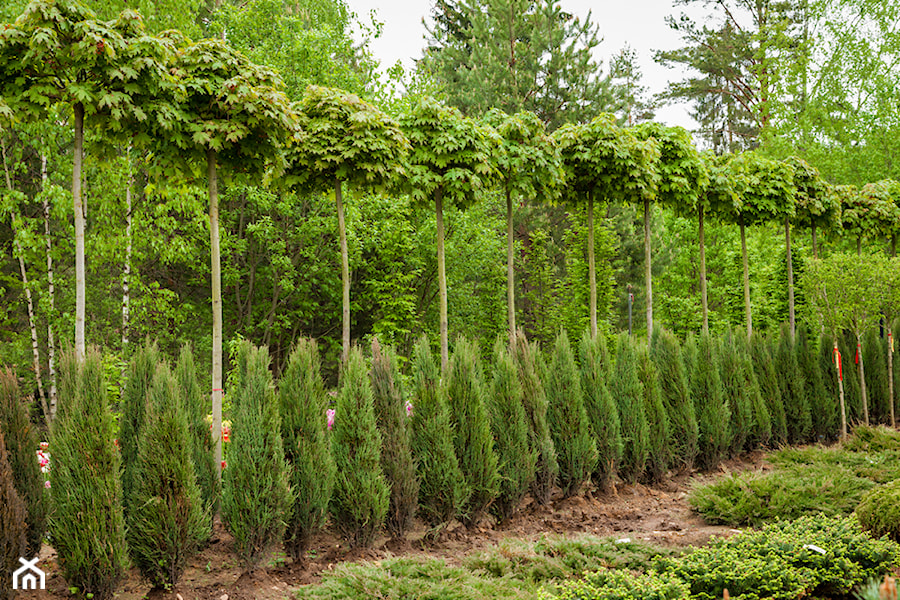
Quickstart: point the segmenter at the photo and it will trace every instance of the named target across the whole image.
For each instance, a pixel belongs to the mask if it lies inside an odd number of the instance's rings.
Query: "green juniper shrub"
[[[731,412],[722,386],[718,364],[718,353],[715,349],[715,343],[706,335],[702,335],[697,339],[690,335],[686,344],[685,353],[690,357],[692,393],[694,399],[699,431],[698,444],[699,450],[698,463],[701,468],[712,470],[724,459],[731,441]]]
[[[859,425],[854,428],[852,436],[842,445],[845,449],[853,451],[870,453],[894,450],[900,450],[900,432],[885,426],[871,426]]]
[[[690,471],[696,459],[698,451],[698,427],[695,409],[690,390],[682,349],[675,334],[661,327],[655,327],[650,352],[659,376],[658,380],[666,411],[670,421],[670,443],[672,447],[673,466]]]
[[[544,591],[540,597],[544,600],[686,600],[690,597],[690,587],[685,581],[670,573],[657,574],[653,572],[637,574],[627,571],[604,568],[584,575],[583,579],[560,584],[553,594]]]
[[[771,435],[772,443],[776,445],[782,445],[787,443],[787,421],[778,374],[775,367],[773,348],[770,340],[761,334],[756,334],[752,337],[751,346],[751,355],[757,381],[771,419]]]
[[[561,329],[556,339],[550,363],[544,373],[544,382],[548,403],[548,419],[559,466],[559,483],[566,497],[578,494],[584,483],[588,482],[595,469],[598,458],[597,450],[584,404],[579,373],[567,334]]]
[[[832,439],[839,429],[839,425],[832,420],[833,413],[831,409],[834,404],[832,398],[828,396],[820,367],[817,349],[815,345],[816,340],[812,337],[808,327],[804,323],[798,327],[795,347],[796,351],[798,364],[805,381],[805,387],[811,418],[811,440],[823,442]]]
[[[445,391],[440,382],[440,373],[433,359],[427,338],[423,337],[414,347],[412,372],[413,378],[412,448],[418,471],[419,483],[419,514],[427,524],[436,530],[446,525],[459,516],[469,496],[469,492],[454,450],[449,413],[445,397]]]
[[[493,372],[488,403],[500,477],[499,494],[492,507],[493,512],[503,521],[507,520],[513,515],[534,479],[538,452],[530,445],[528,420],[523,401],[523,394],[514,360],[502,337],[498,337],[494,346]]]
[[[579,352],[582,390],[586,408],[598,453],[597,467],[594,472],[595,480],[602,489],[611,489],[624,451],[618,408],[607,384],[609,371],[605,337],[601,335],[592,338],[589,331],[585,329],[579,344]]]
[[[304,559],[310,538],[324,527],[334,484],[335,468],[326,421],[327,399],[322,378],[318,346],[315,340],[301,337],[296,343],[289,357],[278,386],[277,396],[281,417],[281,431],[285,457],[288,464],[291,486],[294,493],[293,502],[287,515],[284,540],[287,553],[296,561]]]
[[[813,430],[811,413],[807,395],[805,378],[800,368],[797,355],[797,345],[791,335],[789,325],[783,325],[781,331],[775,356],[775,361],[786,419],[788,439],[788,443],[804,443],[810,441]]]
[[[718,340],[717,347],[721,381],[729,407],[731,418],[730,424],[731,436],[731,442],[729,448],[731,455],[736,455],[742,452],[753,430],[752,395],[756,378],[752,375],[752,365],[744,361],[742,356],[738,352],[733,333],[729,331]]]
[[[819,337],[818,352],[818,367],[825,395],[819,404],[818,408],[819,414],[814,416],[814,427],[818,431],[823,429],[826,441],[836,440],[840,435],[841,422],[838,372],[834,351],[834,339],[830,333],[825,332]]]
[[[767,405],[762,395],[753,364],[750,342],[749,338],[740,330],[735,330],[732,338],[737,356],[741,364],[746,381],[747,388],[745,392],[749,400],[751,413],[751,427],[745,447],[750,448],[765,447],[769,445],[772,435],[772,419]]]
[[[281,434],[281,424],[270,371],[268,351],[243,341],[237,349],[236,379],[229,393],[233,398],[232,432],[226,468],[223,470],[221,510],[224,524],[234,539],[234,549],[243,567],[249,571],[256,569],[274,546],[282,539],[287,515],[293,501],[289,480],[289,470],[284,455]]]
[[[476,523],[485,513],[495,499],[499,489],[498,459],[493,447],[490,417],[486,406],[484,377],[477,345],[461,338],[456,341],[453,354],[450,360],[447,388],[447,395],[456,456],[470,493],[469,498],[463,509],[464,522],[469,525]]]
[[[6,577],[20,567],[19,558],[37,556],[27,548],[26,506],[16,490],[15,485],[15,476],[10,463],[4,437],[4,432],[0,430],[0,569]],[[11,588],[9,581],[5,580],[0,588],[0,600],[8,600],[14,597],[15,593]]]
[[[624,451],[619,471],[622,476],[633,483],[643,474],[648,459],[650,430],[644,403],[644,387],[639,376],[639,364],[635,341],[626,334],[619,334],[617,344],[615,373],[611,378],[610,391],[616,399],[620,418]]]
[[[858,423],[863,421],[861,386],[856,355],[857,351],[857,339],[853,333],[847,330],[839,341],[839,349],[842,359],[843,380],[845,396],[845,404],[847,412],[848,425],[854,423]]]
[[[887,339],[880,336],[879,328],[875,327],[866,332],[863,337],[863,354],[868,403],[870,414],[871,423],[888,423],[890,419],[888,379],[887,360]]]
[[[532,494],[537,502],[544,505],[548,504],[559,473],[559,466],[547,416],[548,406],[546,394],[541,379],[541,353],[537,343],[529,343],[524,334],[520,330],[516,337],[515,354],[519,377],[523,390],[523,400],[529,422],[531,445],[537,456],[536,475],[531,487]]]
[[[383,527],[389,506],[390,491],[381,468],[381,436],[377,428],[372,390],[363,354],[356,345],[351,350],[348,361],[341,375],[341,384],[335,409],[336,413],[332,434],[332,447],[335,459],[336,471],[335,485],[331,501],[331,512],[334,524],[351,547],[370,547]]]
[[[176,380],[165,363],[159,363],[149,391],[147,416],[142,426],[134,472],[132,504],[127,517],[127,538],[132,557],[141,574],[155,587],[169,589],[177,583],[189,559],[209,537],[211,522],[208,505],[204,504],[191,461],[192,445],[187,418],[180,401],[181,392]]]
[[[58,397],[59,409],[52,428],[50,445],[53,454],[50,532],[58,556],[57,563],[63,576],[69,585],[98,600],[110,599],[128,563],[120,477],[120,458],[113,439],[113,418],[107,404],[107,387],[104,381],[101,358],[97,349],[90,349],[80,365],[74,351],[66,351],[61,357]]]
[[[157,367],[161,360],[157,344],[148,340],[134,352],[126,370],[124,387],[121,398],[121,415],[119,419],[119,441],[122,459],[122,482],[123,498],[126,514],[130,508],[131,492],[134,480],[134,467],[136,463],[141,430],[146,417],[148,392]]]
[[[662,398],[658,373],[654,364],[650,357],[649,349],[646,344],[642,343],[637,347],[639,378],[643,382],[644,400],[644,408],[648,423],[648,457],[646,469],[646,474],[651,481],[660,481],[665,475],[669,466],[672,462],[672,452],[669,444],[670,432],[669,419]]]
[[[402,537],[408,530],[415,515],[418,500],[419,482],[416,475],[416,467],[411,448],[411,412],[415,407],[404,398],[397,357],[391,346],[381,347],[374,337],[371,346],[372,355],[371,378],[377,423],[383,439],[381,458],[382,469],[391,491],[386,527],[394,537]]]
[[[46,528],[48,498],[44,485],[44,481],[36,455],[39,446],[36,428],[30,420],[25,406],[20,395],[18,383],[14,374],[9,368],[3,368],[0,372],[0,433],[4,434],[9,462],[14,476],[14,486],[25,507],[27,527],[27,556],[35,556],[39,553]]]
[[[182,408],[188,423],[191,447],[191,455],[197,482],[206,511],[210,516],[211,522],[218,510],[221,487],[215,463],[214,444],[211,428],[211,423],[206,420],[208,400],[201,390],[192,352],[190,346],[186,345],[181,349],[174,373],[178,386]]]
[[[864,496],[855,511],[858,520],[862,527],[876,537],[887,536],[896,542],[900,542],[900,479],[872,489]]]

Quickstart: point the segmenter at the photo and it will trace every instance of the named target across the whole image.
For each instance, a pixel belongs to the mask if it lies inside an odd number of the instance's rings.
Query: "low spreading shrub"
[[[900,480],[884,485],[869,491],[862,499],[856,509],[856,515],[862,527],[876,536],[888,536],[895,541],[900,542]]]
[[[854,428],[852,437],[842,446],[847,450],[871,453],[889,450],[900,450],[900,432],[884,426],[867,426],[861,425]]]
[[[673,574],[644,573],[636,574],[626,571],[603,569],[588,574],[581,580],[564,583],[552,594],[545,591],[540,596],[544,600],[687,600],[690,596],[690,586]]]

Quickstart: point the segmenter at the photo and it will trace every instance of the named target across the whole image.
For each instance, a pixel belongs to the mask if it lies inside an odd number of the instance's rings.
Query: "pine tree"
[[[632,338],[626,334],[619,334],[617,343],[615,372],[611,380],[611,392],[616,399],[620,416],[624,451],[620,469],[621,475],[633,483],[643,474],[648,459],[650,431],[644,401],[644,388],[639,375],[639,365],[636,344]]]
[[[134,467],[136,463],[141,430],[146,417],[147,401],[150,386],[160,360],[157,344],[148,340],[136,350],[130,361],[125,374],[125,382],[121,398],[121,416],[119,420],[119,441],[122,459],[122,484],[123,498],[126,514],[129,510],[134,477]]]
[[[708,470],[715,469],[725,457],[731,440],[730,424],[731,420],[730,410],[722,388],[718,359],[714,341],[704,334],[698,340],[690,335],[685,347],[685,353],[691,365],[690,379],[698,422],[699,438],[699,448],[698,463],[701,468]]]
[[[499,494],[492,508],[501,520],[507,520],[513,515],[535,477],[537,461],[537,452],[530,443],[528,419],[523,402],[523,393],[515,363],[502,338],[498,337],[494,347],[493,375],[488,402],[500,477]]]
[[[887,340],[879,336],[879,330],[874,328],[866,332],[863,338],[863,354],[870,419],[872,423],[889,423],[890,415],[888,400],[889,393],[888,388],[887,359]]]
[[[284,370],[278,388],[278,403],[281,415],[282,435],[285,457],[289,467],[291,485],[294,493],[293,503],[286,519],[285,548],[294,561],[303,560],[311,536],[324,528],[335,479],[335,466],[325,417],[328,404],[321,372],[318,345],[314,339],[302,338],[297,341]]]
[[[19,568],[19,558],[37,556],[29,551],[27,545],[26,506],[16,490],[15,485],[15,476],[10,463],[3,432],[0,430],[0,569],[7,576]],[[11,600],[16,593],[11,589],[10,581],[5,581],[0,588],[0,600]]]
[[[128,543],[135,563],[141,573],[154,587],[169,589],[177,583],[188,561],[210,535],[211,522],[208,505],[204,505],[191,459],[192,442],[178,384],[165,363],[159,363],[149,391],[147,416],[142,426],[134,472],[132,504],[127,517]]]
[[[352,547],[370,547],[384,524],[389,505],[390,492],[381,468],[381,436],[377,429],[372,389],[362,352],[355,346],[350,353],[349,360],[341,376],[341,386],[338,397],[332,443],[336,468],[336,479],[331,504],[331,511],[336,526]]]
[[[637,348],[639,378],[643,384],[644,398],[644,409],[648,424],[648,457],[646,469],[646,473],[651,481],[658,481],[662,479],[672,461],[671,447],[669,443],[670,433],[669,419],[662,398],[658,373],[652,360],[646,344],[642,343]]]
[[[786,419],[788,439],[789,443],[803,443],[809,441],[812,433],[812,419],[806,392],[806,383],[800,368],[797,356],[797,349],[788,326],[782,326],[781,334],[777,349],[775,361]]]
[[[732,455],[740,454],[745,448],[748,440],[753,432],[753,417],[751,396],[756,384],[751,365],[746,364],[738,352],[734,338],[742,335],[742,332],[728,332],[718,340],[717,347],[722,387],[728,402],[731,418],[730,426],[731,438],[729,449]]]
[[[769,340],[761,334],[757,334],[752,337],[751,346],[751,354],[755,372],[761,393],[771,418],[771,424],[772,444],[782,445],[787,443],[787,426],[785,409],[783,403],[780,382],[774,365],[773,348]]]
[[[656,366],[661,393],[670,422],[670,436],[673,453],[673,466],[690,472],[698,452],[698,428],[696,415],[681,347],[676,336],[671,331],[661,328],[655,328],[650,349],[651,356]]]
[[[746,448],[768,447],[772,437],[772,419],[767,405],[763,397],[753,364],[749,340],[743,331],[734,330],[732,339],[739,359],[742,363],[747,383],[747,391],[750,404],[752,419],[752,427],[746,443]]]
[[[598,462],[594,473],[596,481],[602,489],[611,489],[624,451],[620,419],[618,409],[607,384],[611,370],[604,336],[600,335],[592,337],[586,328],[579,343],[579,351],[582,389],[585,401],[585,405],[598,453]]]

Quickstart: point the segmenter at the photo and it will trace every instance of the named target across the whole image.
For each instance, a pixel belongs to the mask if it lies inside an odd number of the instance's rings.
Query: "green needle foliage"
[[[826,390],[823,376],[820,366],[818,352],[815,344],[816,340],[811,335],[807,324],[802,324],[798,329],[795,346],[798,364],[806,384],[805,388],[811,416],[812,431],[811,440],[820,442],[833,439],[839,431],[840,423],[836,413],[833,409],[837,406],[836,396],[830,396]]]
[[[871,421],[875,423],[889,423],[890,412],[888,401],[887,346],[887,340],[880,337],[878,327],[868,330],[863,338],[863,354],[869,410]]]
[[[278,386],[278,403],[281,414],[281,432],[286,460],[289,466],[291,484],[295,499],[286,518],[285,549],[295,561],[303,559],[311,536],[324,527],[335,479],[335,465],[328,436],[326,419],[327,399],[322,378],[318,346],[314,339],[300,338],[292,351]]]
[[[766,404],[771,420],[771,442],[777,445],[787,444],[787,426],[785,410],[782,400],[781,387],[774,363],[772,343],[765,336],[759,334],[752,336],[751,347],[751,355],[755,372],[762,396]]]
[[[644,400],[644,410],[648,423],[648,456],[646,472],[651,481],[658,481],[662,479],[672,461],[672,455],[670,443],[670,430],[669,419],[662,398],[658,373],[645,343],[637,347],[639,379],[643,382]]]
[[[5,574],[10,574],[17,570],[20,566],[19,558],[36,556],[27,547],[26,505],[15,489],[15,475],[10,463],[3,432],[0,430],[0,566]],[[15,593],[6,580],[0,590],[0,600],[11,600]]]
[[[121,416],[119,422],[119,442],[121,450],[123,471],[122,476],[123,498],[127,513],[129,509],[135,474],[134,469],[137,462],[139,442],[146,416],[149,392],[151,383],[161,359],[157,344],[146,339],[144,344],[136,350],[126,370],[124,387],[121,399]]]
[[[605,337],[601,335],[591,337],[589,330],[585,330],[579,344],[581,382],[585,405],[598,453],[598,460],[594,475],[601,488],[608,489],[612,486],[624,451],[620,419],[617,405],[607,384],[610,369]]]
[[[752,424],[747,443],[747,447],[752,448],[764,447],[770,444],[772,436],[772,419],[766,402],[762,394],[753,363],[750,341],[743,332],[735,330],[732,338],[739,360],[743,364],[743,368],[748,387],[747,392],[750,404]]]
[[[59,411],[53,425],[50,446],[53,450],[53,481],[52,508],[49,530],[57,552],[59,569],[69,585],[99,600],[111,598],[128,562],[120,482],[120,458],[113,439],[113,418],[107,407],[106,386],[99,352],[91,348],[80,365],[74,351],[65,352],[60,363]]]
[[[857,507],[855,513],[861,526],[873,535],[878,537],[887,536],[896,542],[900,542],[900,479],[873,489],[866,494]]]
[[[562,584],[556,597],[560,600],[606,600],[612,598],[624,600],[687,600],[690,596],[690,586],[684,580],[670,573],[658,574],[654,572],[635,574],[629,571],[604,568],[585,575],[583,579]]]
[[[818,435],[823,435],[819,430],[824,431],[825,441],[836,439],[840,433],[841,421],[838,380],[839,375],[833,346],[834,338],[832,333],[825,329],[819,339],[817,362],[825,396],[817,407],[821,414],[815,415],[814,425]],[[843,381],[846,387],[846,376]]]
[[[211,523],[208,507],[203,502],[191,461],[192,445],[187,419],[180,401],[181,395],[177,381],[164,363],[159,363],[149,391],[147,416],[142,430],[137,461],[134,467],[134,485],[131,508],[127,517],[129,547],[137,567],[154,587],[169,589],[177,583],[189,560],[209,536]]]
[[[544,383],[548,402],[548,418],[559,465],[559,483],[566,498],[579,493],[583,485],[588,482],[596,467],[598,456],[583,398],[580,373],[575,363],[574,356],[565,330],[561,329],[556,339],[550,363],[545,371]]]
[[[402,537],[411,526],[418,502],[419,484],[416,474],[416,466],[412,456],[410,414],[404,397],[396,352],[390,347],[381,347],[376,338],[372,340],[372,363],[370,375],[377,423],[382,436],[381,466],[391,491],[386,525],[391,534],[398,538]]]
[[[708,470],[715,469],[725,457],[731,440],[731,412],[723,390],[720,377],[719,360],[714,341],[706,335],[701,335],[698,340],[692,336],[688,338],[685,349],[690,367],[692,390],[698,422],[699,438],[699,448],[698,463],[701,468]]]
[[[650,430],[644,402],[644,387],[640,379],[638,355],[635,341],[626,334],[619,334],[617,343],[615,372],[611,380],[611,392],[616,399],[620,416],[624,451],[620,469],[622,476],[633,483],[643,474],[648,459]]]
[[[281,436],[281,425],[269,365],[269,356],[267,350],[253,346],[248,342],[241,342],[237,358],[237,380],[233,391],[233,425],[227,465],[223,472],[222,515],[225,526],[234,538],[234,549],[245,570],[251,571],[258,567],[267,557],[268,552],[282,539],[287,515],[293,499],[290,487],[288,466],[285,460]]]
[[[27,528],[27,556],[35,556],[39,553],[45,532],[48,506],[43,477],[35,453],[38,447],[37,432],[29,418],[21,397],[18,383],[14,374],[8,367],[0,370],[0,433],[4,436],[9,463],[12,469],[14,488],[25,505]]]
[[[423,337],[414,347],[412,372],[413,382],[412,448],[419,474],[419,514],[427,524],[436,530],[448,524],[459,515],[468,498],[470,492],[467,486],[454,450],[449,413],[445,397],[445,391],[440,382],[440,373],[433,360],[427,338]]]
[[[730,451],[732,455],[740,454],[747,446],[747,442],[753,432],[754,426],[753,420],[752,395],[755,389],[757,394],[756,382],[752,367],[738,352],[734,338],[743,334],[729,331],[719,341],[717,345],[721,379],[723,388],[726,392],[731,416],[731,438]]]
[[[507,520],[513,515],[534,479],[537,462],[537,451],[530,445],[528,418],[523,401],[523,393],[514,359],[499,336],[494,345],[493,373],[488,402],[500,477],[498,496],[492,507],[495,514],[502,520]]]
[[[357,346],[351,349],[348,363],[341,377],[342,382],[337,401],[332,443],[336,468],[336,479],[331,504],[331,511],[335,525],[352,547],[370,547],[383,526],[389,507],[390,491],[381,468],[381,436],[377,429],[372,390],[363,355]]]
[[[796,345],[792,339],[791,331],[783,325],[775,357],[775,364],[779,379],[779,385],[782,395],[782,402],[784,406],[787,424],[788,442],[793,443],[803,443],[809,441],[812,431],[812,418],[806,392],[806,382],[800,367],[797,357]]]
[[[661,393],[670,422],[670,443],[672,444],[673,466],[689,471],[692,468],[698,452],[698,428],[696,415],[687,375],[682,349],[674,332],[661,328],[655,328],[650,349],[650,354],[656,366]]]

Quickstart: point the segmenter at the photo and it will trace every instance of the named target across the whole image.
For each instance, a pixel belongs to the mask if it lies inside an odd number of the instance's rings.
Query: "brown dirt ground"
[[[707,525],[687,504],[687,493],[693,483],[710,481],[728,472],[771,469],[762,452],[755,452],[724,463],[716,473],[671,474],[663,482],[649,486],[618,483],[614,492],[601,493],[594,489],[572,498],[554,500],[547,506],[540,506],[527,497],[517,515],[501,526],[488,519],[469,529],[459,524],[450,527],[436,540],[426,541],[421,524],[404,539],[380,538],[371,550],[348,549],[338,537],[327,531],[313,540],[306,565],[295,565],[281,553],[275,553],[267,566],[252,574],[244,574],[231,550],[232,538],[217,521],[211,544],[191,561],[177,586],[170,592],[152,590],[134,568],[128,572],[116,595],[121,600],[279,600],[290,598],[297,587],[319,581],[323,572],[330,570],[338,563],[380,559],[399,556],[441,557],[451,564],[459,563],[464,556],[474,551],[487,549],[508,538],[532,541],[545,534],[613,536],[673,547],[704,544],[712,535],[727,535],[733,531],[726,527]],[[72,597],[57,567],[55,549],[44,545],[39,565],[47,574],[47,590],[39,592],[25,592],[20,596],[36,600],[56,600]]]

